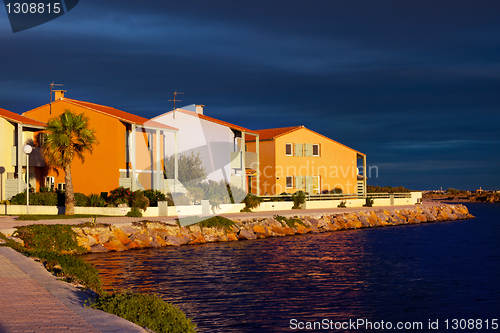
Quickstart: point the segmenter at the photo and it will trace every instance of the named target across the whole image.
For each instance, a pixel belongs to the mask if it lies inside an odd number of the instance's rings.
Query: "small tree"
[[[300,209],[302,208],[302,204],[304,204],[306,200],[306,196],[304,192],[302,191],[297,191],[297,192],[293,194],[291,198],[294,203],[292,209]]]
[[[65,195],[65,215],[74,215],[75,198],[72,180],[71,165],[75,155],[84,163],[85,159],[84,153],[88,151],[92,153],[93,148],[98,142],[95,136],[95,130],[89,128],[88,118],[84,116],[84,113],[76,115],[69,110],[67,110],[58,117],[53,118],[48,121],[46,131],[47,135],[43,151],[47,164],[53,167],[64,169],[66,186]]]
[[[201,157],[199,151],[197,154],[192,150],[190,154],[184,153],[178,155],[178,179],[182,184],[186,184],[190,181],[203,181],[208,175],[203,165],[203,161]],[[170,179],[174,179],[174,171],[175,156],[173,155],[165,159],[165,178]]]

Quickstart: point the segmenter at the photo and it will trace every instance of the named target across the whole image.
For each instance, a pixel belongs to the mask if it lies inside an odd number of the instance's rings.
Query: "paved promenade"
[[[83,307],[84,302],[89,296],[69,284],[58,280],[40,264],[7,247],[0,247],[0,332],[4,333],[19,332],[51,333],[58,332],[90,332],[94,333],[145,332],[142,328],[114,315],[98,310]]]

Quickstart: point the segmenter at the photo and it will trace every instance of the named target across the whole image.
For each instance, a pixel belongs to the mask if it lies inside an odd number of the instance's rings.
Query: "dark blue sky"
[[[403,186],[413,189],[457,188],[464,189],[500,189],[500,2],[496,1],[226,1],[113,1],[81,0],[73,10],[49,23],[13,34],[4,8],[0,10],[0,107],[20,113],[48,102],[50,82],[63,83],[68,97],[108,105],[149,118],[171,110],[174,89],[184,93],[178,106],[204,103],[207,115],[253,129],[302,125],[367,154],[368,165],[378,167],[378,178],[373,174],[368,184],[377,185]]]

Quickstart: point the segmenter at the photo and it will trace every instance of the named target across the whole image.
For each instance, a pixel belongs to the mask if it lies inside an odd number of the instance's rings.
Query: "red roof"
[[[255,132],[259,133],[259,139],[262,140],[268,140],[294,131],[301,128],[304,128],[304,126],[293,126],[291,127],[276,128],[266,129],[256,130]]]
[[[175,109],[175,112],[180,112],[189,115],[193,116],[198,117],[201,119],[205,120],[225,126],[236,130],[253,134],[258,134],[257,131],[253,131],[249,129],[236,125],[223,121],[204,115],[191,111],[183,109]],[[161,115],[151,119],[155,119],[160,117],[164,115]],[[174,110],[172,111],[165,113],[168,114],[174,112]]]
[[[327,139],[345,147],[354,151],[362,155],[366,155],[364,154],[336,141],[329,138],[323,135],[306,128],[302,125],[300,126],[286,127],[280,128],[276,128],[256,130],[256,131],[259,135],[259,137],[260,141],[273,139],[286,134],[290,133],[299,129],[303,128],[316,134]]]
[[[0,117],[4,118],[11,121],[25,125],[30,125],[35,126],[46,127],[46,124],[42,122],[23,116],[7,110],[0,108]]]
[[[65,102],[84,108],[97,112],[102,113],[107,115],[118,119],[128,123],[168,129],[175,130],[177,131],[179,129],[157,122],[153,121],[143,117],[139,116],[107,106],[67,98],[63,98],[65,99],[58,100],[52,103]]]

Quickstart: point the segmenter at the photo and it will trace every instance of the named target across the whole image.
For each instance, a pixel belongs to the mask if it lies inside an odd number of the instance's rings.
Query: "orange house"
[[[86,152],[84,164],[76,157],[72,164],[72,171],[74,191],[86,194],[107,192],[120,186],[128,187],[133,190],[142,189],[151,189],[164,190],[164,176],[163,172],[164,146],[170,144],[175,145],[177,129],[167,125],[162,124],[107,106],[65,98],[63,90],[55,91],[55,100],[51,103],[47,104],[26,112],[22,115],[47,123],[50,119],[58,116],[68,110],[77,114],[84,113],[89,120],[90,128],[94,128],[96,137],[99,142],[95,147],[92,154]],[[45,186],[60,189],[65,189],[65,171],[47,167],[37,173],[37,180]],[[39,137],[39,143],[43,146],[43,137]],[[171,141],[167,140],[167,135],[173,138]]]
[[[366,155],[302,126],[291,127],[256,130],[260,137],[259,147],[260,155],[260,184],[261,194],[276,195],[284,192],[291,193],[302,190],[311,194],[318,194],[340,188],[344,194],[353,194],[366,195],[366,180],[364,176],[366,168]],[[363,161],[363,176],[359,176],[358,159]],[[249,142],[248,146],[252,147],[256,142]]]

